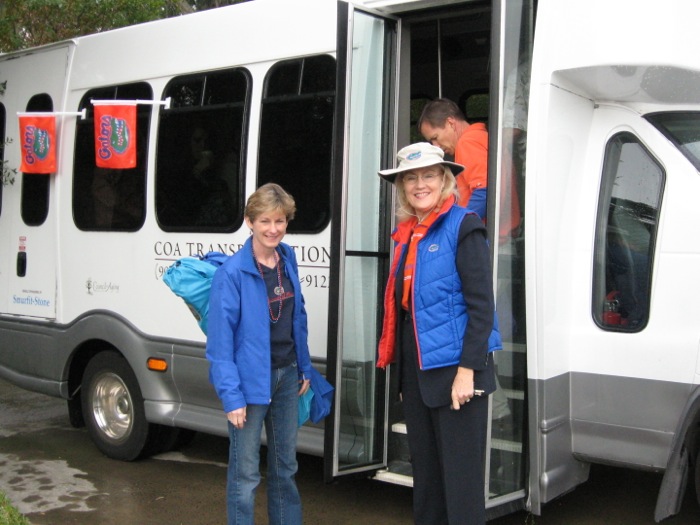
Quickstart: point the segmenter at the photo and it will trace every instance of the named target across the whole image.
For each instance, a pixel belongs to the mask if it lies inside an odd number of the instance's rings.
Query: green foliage
[[[5,0],[0,2],[0,53],[47,44],[80,36],[109,30],[145,22],[234,4],[250,0]]]
[[[17,169],[8,167],[8,161],[2,159],[2,170],[0,178],[0,185],[3,186],[10,185],[14,184],[17,173]],[[4,143],[5,144],[0,143],[0,150],[1,150],[7,145],[12,143],[11,139],[7,138]],[[2,157],[2,152],[0,151],[0,157]],[[3,523],[0,520],[0,525]]]
[[[5,0],[0,8],[0,51],[4,52],[46,44],[79,36],[140,23],[182,13],[183,0]]]
[[[30,522],[17,511],[11,504],[4,494],[5,493],[0,492],[0,525],[30,525]]]
[[[15,178],[17,174],[17,170],[8,166],[7,161],[2,160],[2,169],[0,173],[0,186],[14,184]],[[6,145],[12,143],[11,139],[7,138],[4,143],[0,143],[0,158],[3,158],[3,150]],[[0,96],[4,95],[6,87],[7,81],[0,83]],[[2,525],[3,521],[0,521],[0,525]]]

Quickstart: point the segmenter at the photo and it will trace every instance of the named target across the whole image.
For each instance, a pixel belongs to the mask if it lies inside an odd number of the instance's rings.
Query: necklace
[[[284,289],[282,285],[281,271],[280,267],[279,258],[275,250],[274,254],[277,276],[277,280],[278,286],[274,288],[274,292],[277,296],[278,306],[277,316],[275,317],[270,306],[270,300],[268,300],[268,309],[271,322],[276,323],[281,316],[283,301],[282,295],[284,294]],[[261,277],[264,282],[264,276],[261,264],[259,262],[253,248],[253,257]]]

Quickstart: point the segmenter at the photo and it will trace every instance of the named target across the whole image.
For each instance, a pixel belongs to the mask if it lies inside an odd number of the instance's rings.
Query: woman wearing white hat
[[[377,365],[382,368],[395,362],[398,371],[414,479],[414,521],[422,525],[485,524],[484,466],[489,396],[496,388],[492,351],[502,348],[495,317],[490,258],[484,225],[478,215],[456,204],[457,193],[455,175],[463,171],[463,166],[445,160],[442,149],[426,143],[417,143],[404,148],[397,153],[398,168],[379,171],[380,177],[396,185],[399,207],[397,214],[400,221],[392,236],[396,244],[392,266],[385,294],[385,315]]]

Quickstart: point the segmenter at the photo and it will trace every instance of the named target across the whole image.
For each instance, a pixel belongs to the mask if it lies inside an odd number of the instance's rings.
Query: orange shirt
[[[474,190],[481,188],[487,188],[488,166],[488,133],[484,123],[475,123],[470,125],[460,137],[455,149],[455,162],[466,167],[456,178],[460,198],[458,204],[465,207],[469,201]]]
[[[455,149],[455,162],[465,166],[465,170],[456,177],[457,185],[460,194],[459,205],[466,207],[474,190],[481,188],[487,188],[488,170],[488,132],[484,123],[474,123],[469,126],[461,136]],[[501,212],[499,234],[499,242],[503,242],[519,227],[521,213],[516,185],[517,179],[512,161],[503,166],[504,171],[501,181]]]

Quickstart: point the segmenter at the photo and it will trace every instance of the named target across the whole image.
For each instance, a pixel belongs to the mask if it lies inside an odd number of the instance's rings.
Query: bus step
[[[510,440],[495,438],[491,438],[491,447],[494,449],[502,450],[507,452],[522,453],[522,443]],[[402,434],[407,434],[406,425],[404,422],[393,423],[391,428],[393,433]]]
[[[386,469],[383,469],[376,472],[373,479],[381,481],[386,482],[413,488],[413,477],[400,474],[393,473]]]
[[[503,388],[503,392],[508,399],[513,399],[521,401],[524,401],[524,391],[520,390],[509,389]]]

